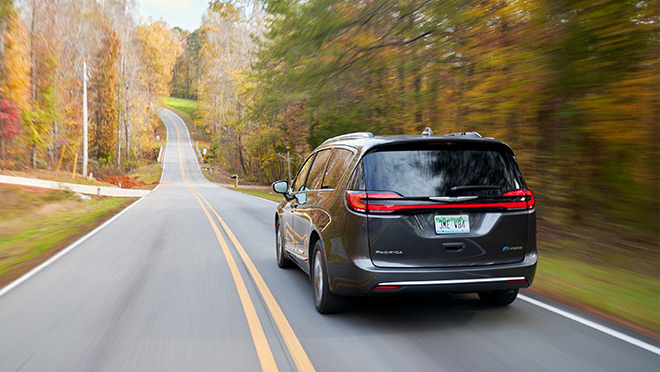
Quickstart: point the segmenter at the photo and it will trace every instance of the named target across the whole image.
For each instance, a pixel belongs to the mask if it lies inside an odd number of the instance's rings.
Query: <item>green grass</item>
[[[541,248],[537,273],[533,286],[535,289],[577,302],[630,322],[641,327],[657,333],[660,329],[660,286],[657,276],[643,275],[632,271],[614,267],[616,263],[607,266],[599,264],[592,263],[569,256],[561,256],[543,252]]]
[[[190,121],[196,120],[195,111],[199,102],[193,100],[171,97],[161,97],[160,100],[161,105],[167,108],[172,109],[186,116]]]
[[[17,189],[2,189],[2,199],[10,203],[0,203],[0,265],[0,277],[2,284],[6,284],[51,256],[53,251],[60,249],[94,228],[135,200],[126,198],[95,198],[87,201],[79,200],[74,194],[60,191],[44,195],[32,195]]]
[[[155,182],[159,182],[161,177],[162,171],[162,167],[158,164],[152,164],[145,166],[141,167],[131,172],[129,176],[138,178],[140,180],[148,184],[151,184]]]
[[[230,190],[238,191],[243,193],[252,195],[266,199],[279,202],[283,199],[282,195],[274,193],[269,187],[265,187],[256,189],[255,188],[231,187]]]

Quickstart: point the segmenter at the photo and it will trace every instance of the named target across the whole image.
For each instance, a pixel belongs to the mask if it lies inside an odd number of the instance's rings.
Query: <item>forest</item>
[[[210,164],[262,185],[288,177],[286,159],[291,159],[293,173],[308,153],[326,138],[350,132],[370,131],[377,135],[421,133],[428,126],[437,134],[472,130],[507,142],[514,150],[527,182],[537,198],[541,252],[540,283],[536,288],[589,304],[655,329],[658,303],[660,201],[659,158],[660,135],[659,24],[659,1],[596,0],[550,1],[535,0],[357,1],[317,0],[211,1],[199,29],[181,34],[183,53],[175,65],[173,96],[197,99],[196,126],[211,150],[206,159]],[[624,289],[620,281],[632,283]],[[637,315],[647,313],[646,321]]]
[[[61,162],[64,170],[72,168],[75,161],[82,162],[83,104],[83,69],[86,64],[90,170],[95,171],[110,167],[129,170],[154,157],[154,151],[159,145],[154,132],[159,122],[154,110],[158,96],[169,95],[172,71],[177,58],[182,51],[175,32],[163,21],[149,20],[145,23],[138,23],[134,1],[126,0],[0,0],[0,114],[0,166],[5,169],[54,169]]]
[[[179,34],[183,51],[177,62],[173,82],[173,96],[198,99],[198,123],[211,138],[212,161],[257,182],[268,183],[287,176],[283,156],[289,153],[295,167],[311,149],[329,137],[355,131],[370,131],[376,134],[417,134],[429,126],[436,134],[470,130],[503,140],[513,147],[527,179],[542,201],[553,205],[552,218],[569,224],[587,222],[591,219],[633,219],[629,222],[657,230],[659,194],[659,53],[657,1],[500,1],[304,1],[226,2],[212,1],[198,30]]]

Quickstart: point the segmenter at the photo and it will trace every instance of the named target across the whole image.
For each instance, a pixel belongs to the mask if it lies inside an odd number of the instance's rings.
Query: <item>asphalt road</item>
[[[0,297],[0,371],[230,371],[289,370],[355,371],[660,371],[659,355],[519,299],[506,309],[482,306],[475,295],[365,299],[353,300],[345,313],[323,317],[314,310],[310,283],[300,269],[281,270],[275,264],[273,221],[275,203],[226,189],[206,181],[199,171],[183,122],[167,109],[162,115],[169,131],[162,185],[79,245]],[[658,343],[625,331],[634,337],[654,344]]]

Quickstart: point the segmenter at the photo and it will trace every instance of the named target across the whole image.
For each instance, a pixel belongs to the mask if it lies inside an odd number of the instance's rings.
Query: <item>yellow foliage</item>
[[[142,71],[144,80],[152,93],[159,96],[168,96],[170,92],[169,83],[172,79],[172,75],[177,58],[182,54],[183,50],[177,38],[175,33],[164,21],[160,20],[145,24],[139,26],[136,31],[137,37],[141,44],[141,50],[146,63],[146,68]]]
[[[14,15],[10,20],[6,31],[4,35],[5,47],[4,61],[0,67],[0,95],[12,101],[19,107],[22,112],[30,109],[30,72],[31,64],[28,51],[28,40],[26,32],[19,17]]]

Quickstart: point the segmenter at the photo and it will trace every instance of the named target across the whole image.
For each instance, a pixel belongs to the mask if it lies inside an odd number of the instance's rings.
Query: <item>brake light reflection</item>
[[[379,285],[374,288],[374,289],[378,289],[389,290],[396,289],[400,288],[400,286],[392,285]]]

